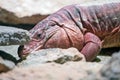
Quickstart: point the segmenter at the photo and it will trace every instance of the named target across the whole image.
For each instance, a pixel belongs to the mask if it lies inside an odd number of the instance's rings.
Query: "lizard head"
[[[34,51],[35,51],[45,48],[43,49],[47,48],[51,48],[56,47],[59,42],[60,38],[58,41],[57,39],[61,36],[63,35],[61,34],[60,34],[56,31],[58,31],[60,27],[55,24],[55,22],[49,21],[43,21],[39,23],[34,27],[34,28],[29,31],[30,32],[30,36],[31,40],[26,44],[24,45],[20,45],[18,49],[18,53],[19,57],[24,58],[25,57],[30,53]]]
[[[24,45],[21,45],[18,49],[18,53],[19,57],[23,58],[27,56],[28,54],[41,49],[52,48],[64,48],[75,47],[80,49],[83,45],[83,35],[78,28],[78,27],[75,28],[70,25],[61,25],[54,21],[48,20],[44,20],[46,21],[43,21],[37,24],[34,28],[29,31],[30,33],[31,41]],[[77,35],[79,34],[80,36]]]

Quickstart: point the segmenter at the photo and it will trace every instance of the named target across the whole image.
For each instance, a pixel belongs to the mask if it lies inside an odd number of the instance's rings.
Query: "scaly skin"
[[[34,51],[47,48],[57,48],[55,47],[61,48],[65,48],[74,47],[78,49],[86,58],[87,61],[92,61],[97,55],[101,49],[101,48],[112,47],[116,47],[120,46],[120,5],[120,1],[116,1],[118,2],[102,3],[89,5],[87,4],[75,5],[71,5],[63,8],[56,12],[37,24],[34,28],[30,30],[31,41],[27,44],[23,46],[23,45],[20,46],[18,50],[18,53],[20,57],[23,57],[28,54]]]

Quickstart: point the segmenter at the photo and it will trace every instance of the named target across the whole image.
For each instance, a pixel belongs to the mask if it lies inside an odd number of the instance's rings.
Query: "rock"
[[[9,48],[7,47],[8,48],[4,48],[9,45],[18,45],[22,44],[20,45],[27,43],[30,39],[28,31],[16,28],[1,26],[0,27],[0,72],[3,72],[8,71],[14,68],[15,66],[16,63],[17,65],[17,58],[15,57],[18,57],[17,52],[16,54],[17,50],[15,52],[15,47],[13,51],[13,48],[12,50],[13,46],[9,46]],[[13,54],[15,55],[10,55]]]
[[[28,31],[16,28],[9,27],[1,26],[0,27],[0,46],[14,45],[20,45],[21,43],[21,45],[26,43],[30,40],[29,33]]]
[[[19,61],[19,58],[17,53],[18,45],[13,45],[9,46],[0,46],[0,74],[2,72],[6,72],[12,69],[14,69],[14,68]]]
[[[35,24],[37,23],[49,15],[55,12],[61,8],[67,5],[74,4],[75,4],[78,3],[76,4],[87,2],[92,0],[67,0],[63,1],[57,0],[45,0],[47,1],[41,0],[9,0],[11,1],[6,0],[2,1],[4,0],[0,0],[0,22],[12,24]]]
[[[6,72],[14,68],[15,67],[15,63],[12,61],[3,59],[0,55],[0,74],[2,72]]]
[[[8,46],[0,46],[0,57],[1,55],[2,54],[7,57],[8,56],[8,54],[15,58],[17,60],[21,59],[18,57],[18,53],[17,53],[19,45],[10,45]],[[6,53],[7,55],[7,56],[5,55]],[[1,54],[1,52],[2,52],[2,53]]]
[[[120,52],[116,53],[115,52],[109,62],[105,65],[103,67],[101,71],[101,76],[107,78],[107,80],[120,80]]]
[[[84,61],[85,61],[85,58],[77,49],[73,48],[64,49],[56,48],[51,49],[53,48],[49,49],[45,49],[37,51],[34,52],[28,55],[25,60],[20,63],[19,62],[19,66],[29,66],[27,65],[31,66],[29,65],[35,65],[43,63],[54,62],[62,64],[68,61],[81,61],[79,60]]]
[[[17,58],[14,57],[18,54],[15,53],[17,52],[13,51],[16,49],[12,50],[13,46],[9,46],[9,49],[4,47],[7,47],[5,46],[11,45],[24,44],[28,42],[30,38],[29,37],[29,33],[25,30],[20,29],[16,28],[1,26],[0,27],[0,72],[5,72],[10,70],[14,68],[16,63],[17,63]],[[15,55],[10,55],[14,53],[17,54]]]
[[[13,25],[20,24],[36,24],[37,23],[48,16],[49,15],[42,15],[38,14],[34,15],[34,14],[31,16],[25,15],[27,16],[22,17],[15,15],[15,13],[8,11],[2,8],[0,8],[0,21],[3,25],[3,23],[6,24],[15,24]],[[12,5],[12,4],[11,3],[11,5]],[[23,13],[24,13],[24,12],[23,11]],[[22,29],[22,26],[21,27]]]
[[[19,59],[17,53],[16,55],[17,50],[16,52],[17,46],[3,46],[5,47],[1,46],[0,47],[0,74],[2,72],[6,72],[14,68],[16,64],[17,64]]]
[[[111,59],[105,63],[104,64],[101,68],[97,73],[93,73],[92,75],[88,76],[89,79],[87,80],[120,80],[120,52],[117,52],[113,54],[112,57],[113,58],[109,58]]]
[[[0,76],[0,80],[32,80],[30,79],[39,80],[89,80],[88,77],[88,76],[93,74],[94,73],[99,71],[103,65],[96,63],[80,62],[80,61],[78,62],[68,62],[64,64],[60,65],[62,64],[58,64],[51,62],[53,63],[49,63],[37,65],[25,67],[19,67],[19,68],[17,67],[13,70],[6,73],[2,73]]]
[[[49,63],[40,64],[39,63],[37,64],[37,62],[34,64],[34,62],[31,62],[31,64],[28,65],[28,64],[19,65],[19,66],[14,68],[14,69],[8,72],[5,73],[2,73],[0,74],[0,80],[29,80],[34,78],[35,80],[40,80],[41,79],[41,80],[50,80],[51,78],[52,80],[110,80],[108,78],[102,75],[101,75],[101,69],[104,69],[105,66],[108,66],[108,64],[105,64],[105,62],[108,62],[109,59],[112,59],[110,57],[107,57],[108,59],[105,59],[106,58],[105,56],[104,57],[103,56],[101,57],[101,56],[98,56],[102,60],[102,63],[100,62],[99,63],[96,63],[96,62],[84,62],[84,61],[76,61],[76,62],[73,62],[73,61],[68,61],[66,63],[63,64],[58,64],[53,61],[53,62]],[[37,56],[37,54],[39,54],[38,57],[36,57],[36,59],[39,57],[40,53],[37,53],[37,52],[32,54],[32,53],[30,55],[36,54],[36,56]],[[8,49],[11,49],[9,48],[11,46],[7,47]],[[41,55],[45,54],[45,53],[42,53]],[[104,59],[105,59],[105,62],[104,62]],[[40,52],[39,50],[38,52]],[[75,53],[75,52],[72,52]],[[52,56],[51,54],[50,55]],[[51,51],[52,52],[52,50]],[[31,65],[31,64],[33,64]],[[44,50],[43,51],[44,51]],[[48,51],[48,50],[47,50]],[[57,50],[56,50],[57,51]],[[55,52],[55,51],[54,51]],[[30,59],[30,58],[29,58]],[[105,64],[105,65],[104,64]],[[104,66],[104,67],[103,67]],[[107,71],[107,70],[106,70]]]

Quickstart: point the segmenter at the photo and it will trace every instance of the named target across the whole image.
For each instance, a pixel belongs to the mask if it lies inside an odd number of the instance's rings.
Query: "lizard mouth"
[[[24,58],[29,54],[40,49],[42,49],[42,45],[36,44],[36,45],[29,47],[31,46],[23,45],[19,46],[18,51],[18,55],[20,58]]]
[[[25,58],[30,52],[31,51],[26,49],[25,50],[24,45],[20,45],[18,49],[18,56],[21,58]]]

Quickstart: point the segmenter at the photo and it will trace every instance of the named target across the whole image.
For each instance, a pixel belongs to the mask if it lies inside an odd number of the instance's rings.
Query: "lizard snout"
[[[20,58],[24,58],[29,54],[24,47],[24,45],[20,45],[18,48],[18,55]]]

